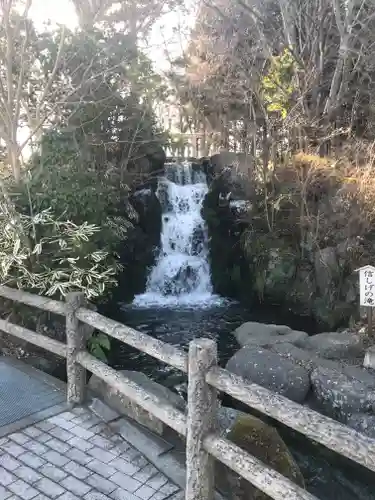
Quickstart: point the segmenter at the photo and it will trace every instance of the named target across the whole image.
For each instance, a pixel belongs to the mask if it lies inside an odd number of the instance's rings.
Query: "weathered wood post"
[[[217,391],[206,382],[206,374],[210,368],[217,365],[217,346],[215,341],[207,339],[198,339],[191,342],[189,346],[188,383],[188,405],[187,428],[186,459],[186,481],[185,500],[213,500],[214,490],[214,458],[203,449],[203,441],[206,435],[215,431],[216,425],[217,399]]]
[[[84,294],[80,292],[67,293],[66,300],[67,305],[66,326],[67,354],[67,401],[71,404],[80,404],[84,401],[86,381],[86,371],[76,360],[76,356],[79,351],[86,349],[86,340],[83,327],[80,323],[76,316],[77,309],[86,305]]]

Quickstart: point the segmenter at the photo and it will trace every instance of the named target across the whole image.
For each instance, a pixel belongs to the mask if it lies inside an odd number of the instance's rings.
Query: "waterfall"
[[[157,195],[162,206],[162,223],[160,252],[148,279],[145,293],[135,297],[133,304],[137,306],[162,306],[177,305],[188,306],[192,305],[205,306],[220,302],[219,297],[213,295],[208,256],[208,242],[207,231],[201,212],[203,202],[208,189],[205,173],[194,169],[190,163],[177,164],[171,163],[165,166],[164,176],[159,179],[157,191]]]

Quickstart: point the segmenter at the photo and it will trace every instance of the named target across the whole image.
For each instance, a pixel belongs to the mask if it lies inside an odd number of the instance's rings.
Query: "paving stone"
[[[136,466],[140,469],[148,465],[148,461],[142,456],[138,456],[131,460],[131,463]],[[125,454],[124,455],[125,457]]]
[[[63,430],[68,430],[75,426],[77,424],[75,424],[69,419],[63,416],[65,414],[61,414],[52,417],[48,419],[48,422],[50,422],[60,428],[65,429]],[[71,418],[75,418],[73,413]]]
[[[13,471],[18,468],[21,464],[19,461],[10,455],[6,453],[0,456],[0,465],[9,471]]]
[[[43,444],[50,440],[51,439],[51,435],[42,431],[40,432],[42,433],[35,438],[34,439],[39,442]]]
[[[68,458],[53,450],[47,452],[44,456],[45,459],[49,462],[57,466],[62,467],[71,460]]]
[[[0,487],[0,498],[3,500],[7,500],[12,494],[12,493],[8,491],[10,490],[6,490],[5,487],[1,486]]]
[[[102,434],[108,432],[108,428],[106,424],[102,422],[96,425],[91,428],[90,427],[90,431],[94,433],[95,434]]]
[[[0,440],[0,500],[164,500],[180,490],[168,481],[168,479],[149,463],[143,455],[120,436],[116,434],[95,415],[84,408],[76,408],[71,411],[62,413]]]
[[[69,450],[70,446],[56,438],[51,438],[50,440],[46,442],[46,445],[56,451],[60,453],[65,453]]]
[[[34,487],[36,488],[46,495],[52,499],[54,499],[60,496],[66,491],[63,487],[51,480],[47,478],[42,478],[39,482],[35,483]]]
[[[101,461],[107,464],[111,462],[111,461],[115,459],[115,455],[108,451],[103,450],[102,448],[94,447],[88,450],[88,454]]]
[[[89,492],[84,496],[84,500],[111,500],[110,497],[98,492]]]
[[[73,408],[70,412],[74,414],[74,416],[83,415],[88,413],[88,410],[85,408],[77,406],[78,407]]]
[[[105,438],[98,435],[95,435],[94,437],[90,439],[90,442],[96,446],[104,449],[105,450],[110,450],[115,447],[115,444],[110,440]]]
[[[39,469],[41,473],[50,479],[54,481],[58,482],[65,478],[67,475],[67,473],[61,469],[61,468],[51,464],[47,464],[45,465]]]
[[[93,475],[87,478],[86,482],[95,489],[103,493],[107,494],[111,494],[114,490],[118,488],[118,485],[113,483],[113,482],[108,479],[106,479],[96,474],[93,474]]]
[[[38,456],[31,452],[26,452],[19,456],[19,460],[23,462],[27,465],[34,469],[37,469],[46,463],[46,461]]]
[[[69,439],[67,443],[68,444],[72,447],[78,448],[80,450],[85,452],[94,447],[92,444],[78,437],[74,437],[74,438]]]
[[[59,427],[55,427],[49,431],[49,434],[55,438],[56,438],[64,442],[65,442],[75,437],[76,436],[69,431]]]
[[[144,484],[147,481],[152,477],[159,473],[159,472],[155,467],[150,464],[149,464],[134,475],[133,477]]]
[[[73,461],[69,461],[64,467],[64,470],[73,476],[79,479],[83,480],[87,478],[88,476],[92,474],[92,471],[81,465]]]
[[[46,421],[42,421],[35,424],[37,428],[43,431],[47,432],[55,427],[55,425],[50,422]]]
[[[120,488],[116,490],[111,494],[111,498],[114,500],[139,500],[139,498],[128,492],[123,490],[123,489]]]
[[[0,446],[4,451],[8,453],[14,457],[17,457],[26,451],[23,447],[11,441],[9,441],[4,444]]]
[[[38,493],[38,491],[24,481],[20,479],[18,479],[18,480],[7,486],[10,491],[15,494],[19,496],[24,500],[30,500],[34,498],[35,498]]]
[[[92,488],[89,485],[71,476],[69,476],[62,480],[60,484],[62,486],[76,495],[79,496],[85,495]]]
[[[17,479],[14,475],[7,471],[2,467],[0,467],[0,484],[4,486],[7,486],[13,482]]]
[[[116,469],[110,465],[106,464],[103,463],[96,459],[92,459],[87,465],[88,468],[94,472],[101,475],[105,477],[109,477],[116,473],[118,469]]]
[[[155,490],[159,490],[161,488],[168,482],[168,478],[162,474],[160,473],[159,473],[147,480],[146,484]]]
[[[71,428],[69,432],[82,439],[88,440],[94,436],[94,434],[93,432],[83,428],[83,427],[77,425],[77,426]]]
[[[73,412],[69,411],[67,411],[58,415],[58,417],[68,421],[68,420],[72,420],[76,416]]]
[[[64,455],[70,459],[73,460],[82,465],[86,465],[87,464],[93,460],[92,457],[80,450],[75,448],[70,448]]]
[[[126,450],[126,455],[128,460],[131,461],[135,460],[136,459],[140,456],[141,456],[140,452],[131,446]]]
[[[78,497],[70,492],[67,492],[65,493],[56,500],[80,500],[82,499]]]
[[[42,434],[43,432],[43,431],[33,426],[31,427],[29,427],[23,430],[23,433],[33,438],[35,438]]]
[[[152,497],[155,492],[155,490],[148,486],[145,485],[141,486],[137,491],[136,489],[135,495],[143,500],[148,500]]]
[[[110,479],[119,486],[127,491],[132,493],[134,492],[142,486],[142,483],[141,483],[135,479],[125,474],[118,472],[113,475]]]
[[[151,498],[150,500],[163,500],[169,497],[164,493],[158,492],[156,492]]]
[[[30,436],[21,432],[17,432],[19,433],[14,433],[8,436],[9,438],[15,442],[20,445],[23,445],[29,441],[30,441]]]
[[[40,456],[47,452],[48,450],[48,448],[44,445],[40,443],[37,441],[30,441],[26,443],[25,443],[24,447],[29,451],[31,451],[37,455]]]
[[[115,468],[119,471],[131,476],[138,472],[140,469],[140,467],[138,467],[129,462],[128,462],[122,458],[117,458],[108,463],[110,464],[109,465],[114,467]]]
[[[161,493],[165,493],[166,495],[170,495],[178,491],[179,488],[175,485],[171,483],[167,483],[169,484],[165,484],[160,490]]]
[[[31,468],[27,466],[23,465],[19,466],[14,472],[15,475],[30,484],[32,484],[41,479],[43,477],[38,472]]]
[[[90,412],[86,411],[86,412],[80,415],[74,417],[72,420],[73,423],[78,426],[94,417],[94,415]]]

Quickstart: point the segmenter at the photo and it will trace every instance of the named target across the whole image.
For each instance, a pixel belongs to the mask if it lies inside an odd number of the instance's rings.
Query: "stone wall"
[[[334,232],[335,218],[330,211],[325,215],[323,210],[326,199],[322,200],[317,210],[322,219],[332,217],[329,237],[316,241],[315,235],[300,227],[295,205],[287,203],[289,184],[285,184],[284,201],[279,213],[269,212],[266,217],[264,210],[265,204],[263,185],[253,167],[251,159],[247,162],[233,153],[222,153],[211,158],[211,176],[210,189],[204,204],[204,214],[208,227],[210,239],[210,255],[214,288],[218,293],[239,299],[247,303],[257,300],[274,305],[281,305],[294,313],[312,317],[326,327],[335,328],[346,324],[358,315],[358,277],[355,271],[375,250],[373,243],[361,237],[350,237],[341,229]],[[340,214],[340,225],[344,209],[337,201],[336,209]],[[277,199],[272,207],[277,211]]]

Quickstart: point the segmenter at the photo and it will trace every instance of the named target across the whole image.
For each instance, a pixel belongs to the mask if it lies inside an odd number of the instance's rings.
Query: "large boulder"
[[[375,414],[371,413],[359,413],[350,416],[347,421],[347,425],[351,427],[359,432],[368,436],[375,439]]]
[[[131,399],[125,396],[116,389],[109,385],[97,376],[93,375],[89,382],[89,389],[110,407],[119,413],[125,415],[160,435],[164,433],[164,424],[152,414],[142,408]],[[161,402],[169,404],[182,411],[185,411],[185,402],[182,398],[165,387],[153,381],[141,372],[122,370],[121,373],[133,382],[134,382],[152,394],[158,397]]]
[[[284,442],[276,430],[259,419],[251,415],[228,408],[220,408],[218,415],[218,422],[221,435],[277,471],[302,487],[305,485],[301,472]],[[269,496],[257,489],[230,469],[219,462],[215,463],[215,483],[217,490],[223,494],[228,500],[268,500]]]
[[[280,325],[266,324],[254,322],[246,322],[239,327],[234,331],[234,335],[237,341],[242,347],[246,345],[257,345],[263,347],[279,343],[288,343],[292,344],[302,342],[308,338],[308,333],[293,330],[287,326]]]
[[[352,332],[331,332],[329,333],[321,333],[304,339],[298,340],[295,344],[301,348],[313,351],[319,356],[329,359],[347,359],[356,358],[364,356],[365,351],[365,347],[363,339],[359,334]]]
[[[332,417],[340,420],[346,422],[351,415],[358,413],[368,412],[372,410],[372,406],[375,402],[375,385],[369,386],[365,382],[328,368],[320,366],[313,370],[310,377],[312,385],[314,398],[323,409]]]
[[[308,371],[301,367],[271,351],[258,347],[248,345],[239,350],[227,363],[226,368],[230,371],[246,379],[287,397],[292,400],[300,403],[304,401],[308,392],[310,387],[310,383]]]

